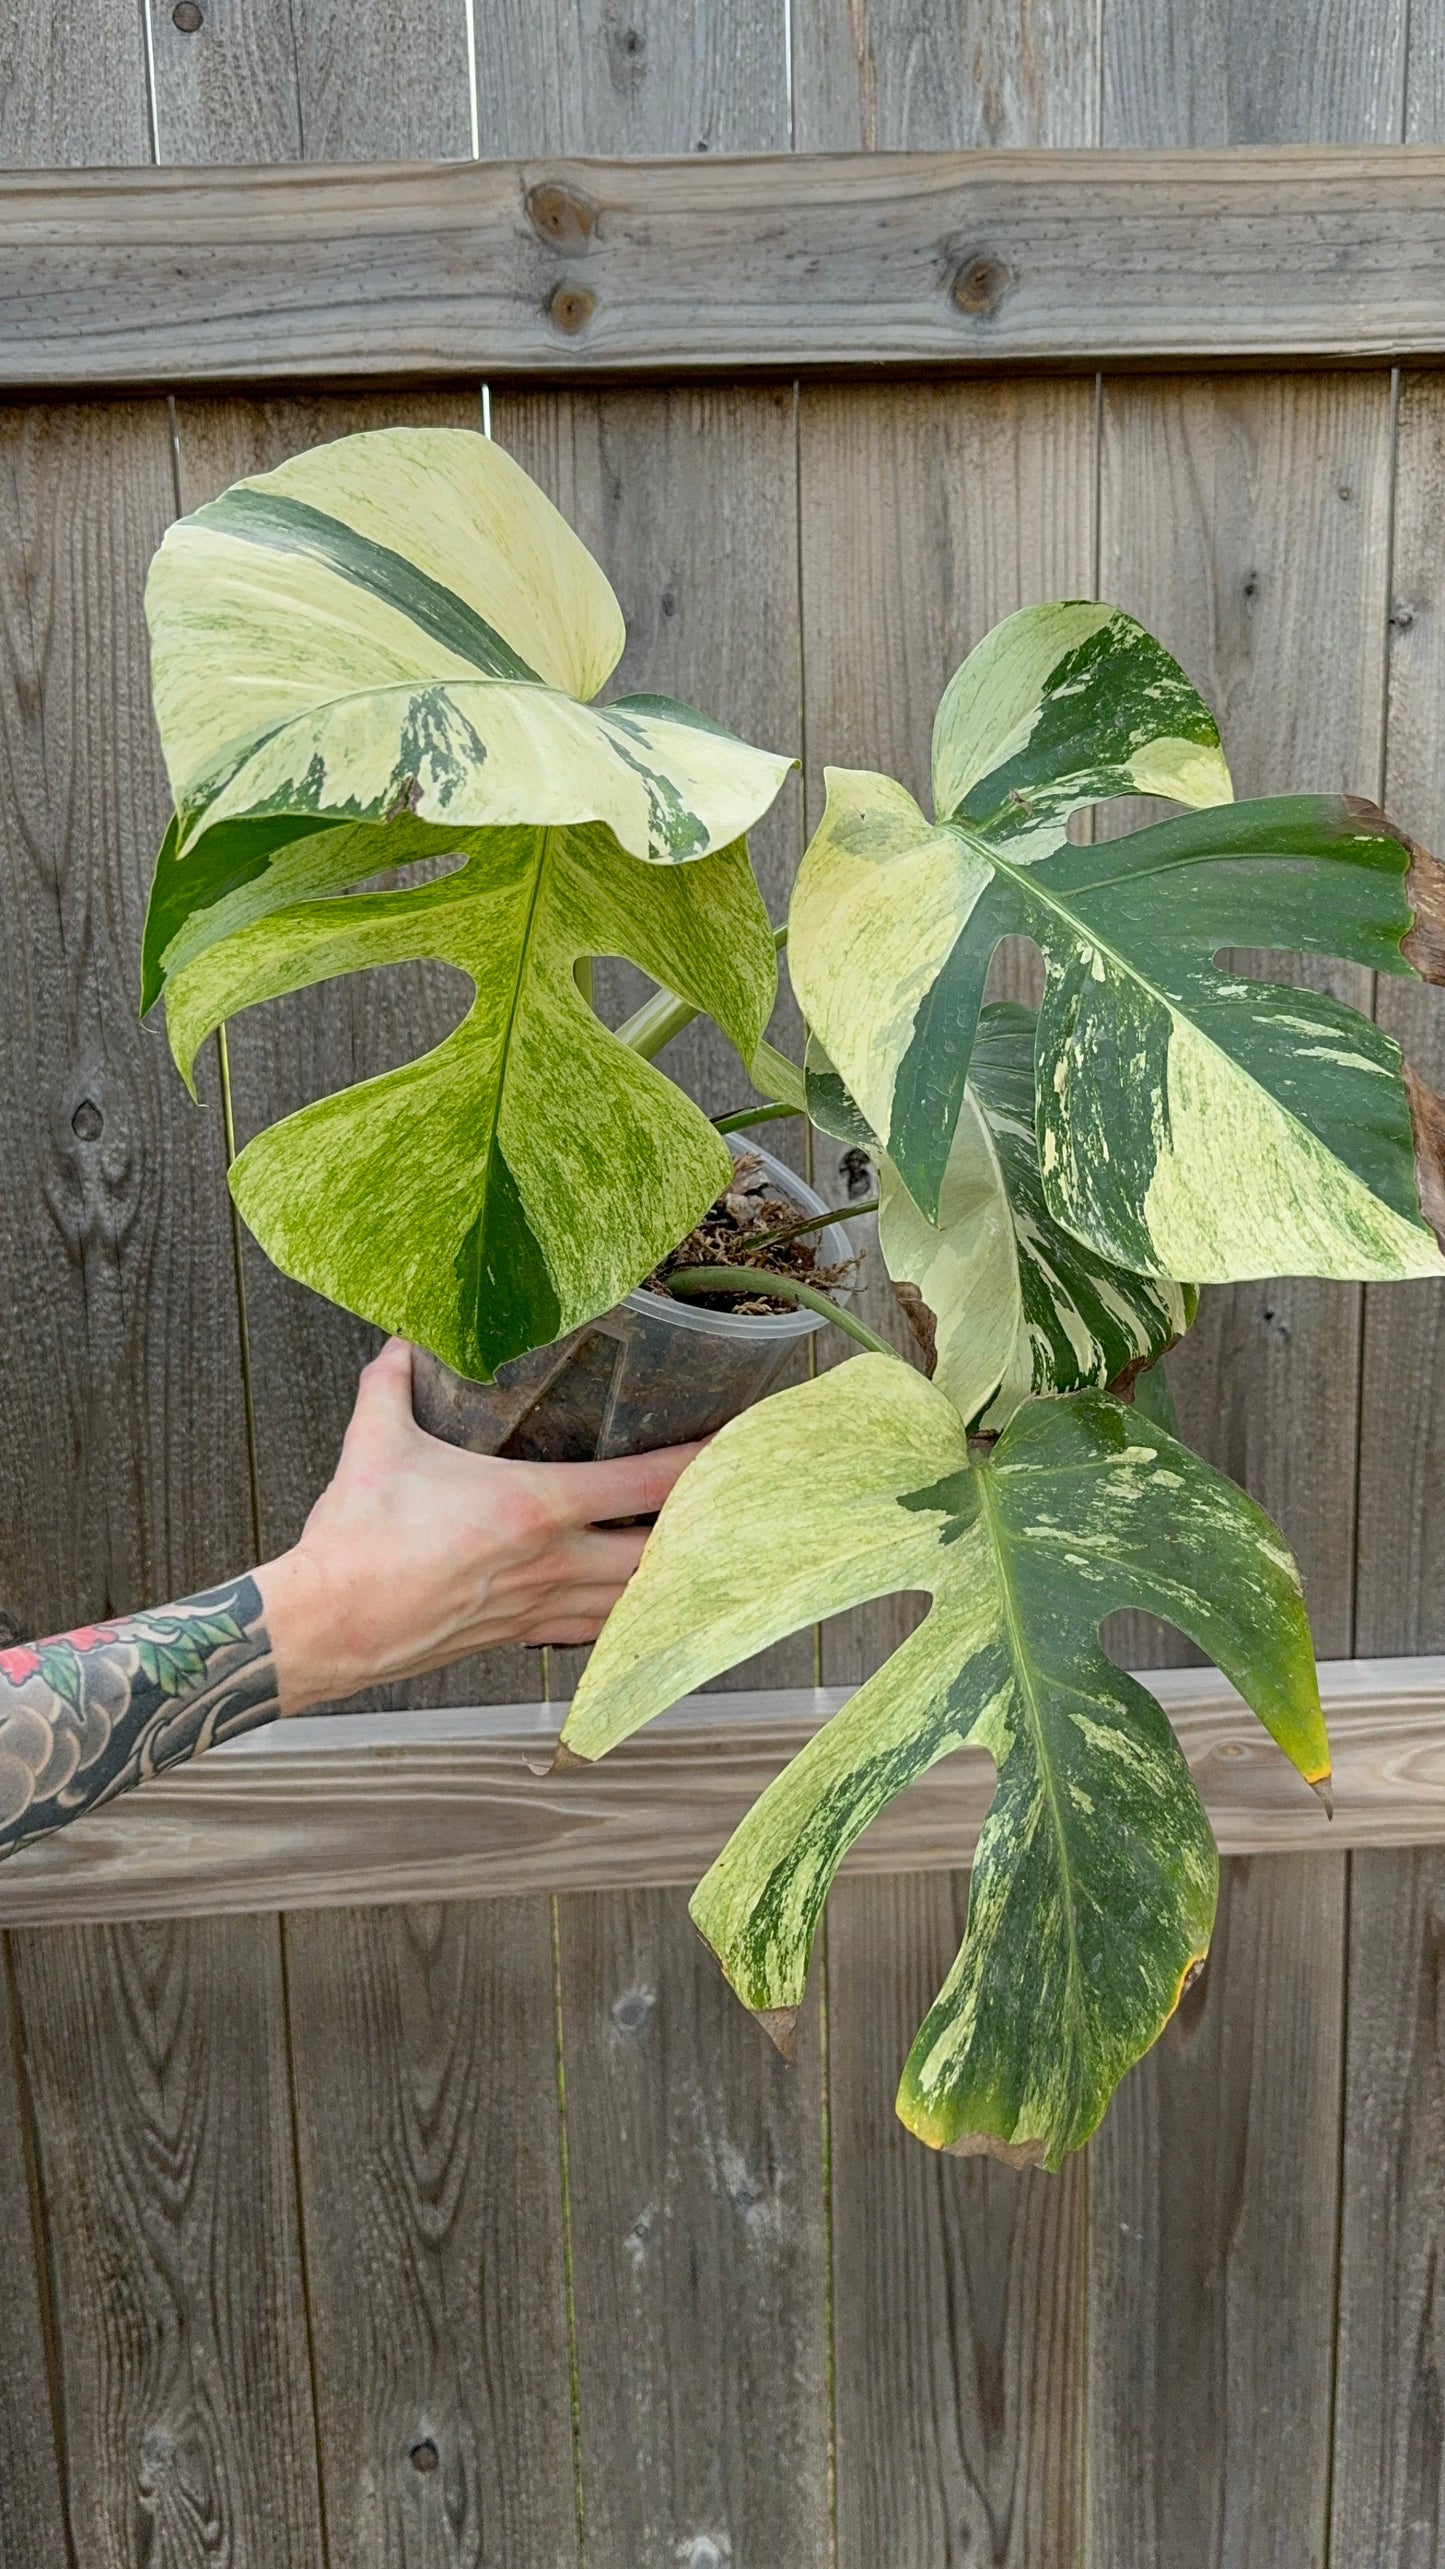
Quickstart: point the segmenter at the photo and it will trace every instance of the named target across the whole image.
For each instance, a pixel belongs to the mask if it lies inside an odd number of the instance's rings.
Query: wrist
[[[341,1637],[336,1602],[318,1565],[298,1546],[254,1571],[273,1663],[280,1718],[289,1718],[343,1691]]]

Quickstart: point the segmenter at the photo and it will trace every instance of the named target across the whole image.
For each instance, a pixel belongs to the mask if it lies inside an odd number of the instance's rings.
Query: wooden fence
[[[395,418],[490,423],[600,556],[628,614],[625,680],[682,695],[806,761],[756,847],[778,913],[831,758],[922,780],[932,705],[966,647],[1012,607],[1049,594],[1106,594],[1154,625],[1217,706],[1240,790],[1349,786],[1444,849],[1445,0],[479,0],[0,0],[0,165],[49,176],[0,181],[0,1136],[0,1611],[23,1634],[189,1591],[289,1542],[332,1463],[367,1333],[278,1277],[231,1225],[226,1151],[290,1105],[412,1054],[455,1021],[446,975],[410,967],[279,1004],[238,1025],[192,1107],[134,1004],[140,913],[164,806],[139,611],[146,561],[174,512],[309,442]],[[1168,1680],[1234,1845],[1300,1849],[1230,1857],[1211,1965],[1085,2155],[1056,2179],[934,2159],[892,2122],[897,2065],[961,1933],[976,1776],[910,1813],[889,1861],[835,1893],[796,2064],[774,2060],[696,1945],[676,1881],[724,1817],[704,1705],[582,1817],[526,1777],[527,1705],[569,1691],[572,1655],[503,1653],[369,1706],[371,1726],[246,1749],[7,1865],[0,2054],[0,2562],[4,2569],[434,2569],[1440,2569],[1445,2562],[1445,1852],[1366,1841],[1440,1834],[1445,1636],[1445,1299],[1430,1285],[1365,1290],[1295,1281],[1212,1292],[1175,1372],[1187,1432],[1280,1517],[1303,1563],[1322,1658],[1396,1664],[1334,1677],[1357,1792],[1328,1848],[1197,1671]],[[750,1697],[731,1789],[900,1635],[908,1610],[884,1603],[781,1646],[726,1681]],[[1445,1087],[1445,1008],[1391,983],[1378,1010]],[[695,1030],[679,1064],[710,1107],[739,1102],[723,1047]],[[1180,1654],[1167,1635],[1121,1622],[1115,1644],[1140,1666]],[[1368,975],[1324,969],[1326,987],[1371,1006]],[[651,1857],[617,1856],[627,1806]]]

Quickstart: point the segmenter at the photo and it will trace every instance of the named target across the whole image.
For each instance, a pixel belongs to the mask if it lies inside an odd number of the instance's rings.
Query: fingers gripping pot
[[[540,1462],[603,1459],[695,1440],[711,1433],[774,1390],[792,1355],[827,1322],[811,1311],[741,1316],[638,1288],[614,1308],[560,1340],[505,1363],[490,1385],[463,1378],[422,1349],[414,1358],[413,1405],[417,1421],[428,1433],[466,1450]],[[828,1209],[818,1193],[748,1136],[728,1137],[735,1158],[747,1151],[759,1161],[770,1184],[804,1215]],[[846,1233],[836,1224],[820,1234],[820,1258],[826,1266],[843,1265],[852,1255]]]

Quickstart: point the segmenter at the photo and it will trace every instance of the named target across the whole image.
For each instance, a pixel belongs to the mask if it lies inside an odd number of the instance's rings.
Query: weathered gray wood
[[[798,151],[1087,146],[1098,143],[1100,11],[1091,0],[1047,0],[1022,8],[1016,0],[979,0],[946,9],[925,0],[791,0],[794,139]]]
[[[355,2569],[405,2562],[466,2563],[477,2569],[570,2569],[578,2561],[549,1906],[538,1900],[341,1913],[284,1920],[307,2282],[325,2512],[332,2559]]]
[[[1359,1489],[1357,1632],[1363,1648],[1428,1649],[1445,1635],[1445,1291],[1429,1281],[1366,1291]],[[1445,850],[1445,623],[1439,561],[1439,532],[1445,500],[1445,405],[1432,380],[1409,373],[1400,386],[1392,590],[1389,602],[1389,671],[1385,791],[1390,810],[1413,835],[1438,851]],[[1445,1003],[1438,992],[1381,976],[1375,1015],[1397,1037],[1422,1078],[1445,1090]]]
[[[847,1697],[848,1687],[791,1691],[771,1687],[753,1695],[696,1695],[587,1774],[544,1775],[561,1709],[534,1704],[315,1718],[246,1737],[7,1860],[0,1878],[0,1918],[18,1923],[359,1903],[696,1881],[756,1796]],[[1222,1848],[1243,1853],[1445,1841],[1445,1660],[1326,1663],[1321,1691],[1335,1749],[1334,1823],[1219,1676],[1211,1670],[1152,1670],[1146,1680],[1170,1712]],[[858,1872],[952,1869],[967,1861],[993,1792],[993,1769],[982,1752],[960,1752],[878,1817],[848,1862]]]
[[[0,2380],[3,2384],[3,2460],[0,2464],[0,2569],[72,2569],[45,2323],[43,2217],[31,2163],[29,2117],[18,2022],[14,2020],[8,1976],[0,1987],[0,2235],[5,2243],[5,2289],[0,2295]]]
[[[1010,385],[904,386],[865,390],[809,387],[799,397],[808,827],[815,828],[822,812],[822,771],[826,764],[877,768],[903,780],[929,807],[928,748],[937,701],[958,663],[999,617],[1030,601],[1091,592],[1093,565],[1095,402],[1092,386],[1078,381]],[[824,1627],[821,1674],[832,1683],[869,1674],[918,1618],[914,1601],[888,1598]],[[873,1246],[864,1262],[859,1307],[865,1317],[908,1354],[916,1351]],[[813,1143],[815,1176],[830,1201],[846,1202],[846,1176],[838,1147],[819,1133]],[[820,1365],[839,1360],[831,1334],[816,1350]]]
[[[266,1558],[293,1542],[332,1470],[353,1401],[358,1370],[380,1343],[380,1333],[280,1274],[248,1236],[242,1235],[262,1552]],[[237,1148],[259,1130],[310,1100],[416,1057],[451,1031],[471,1000],[465,978],[441,964],[383,967],[248,1013],[227,1032]],[[177,404],[176,423],[182,505],[192,510],[242,474],[266,469],[305,446],[400,420],[480,428],[476,394],[252,399],[186,399]],[[540,1689],[540,1656],[519,1647],[495,1651],[367,1700],[445,1703],[470,1700],[519,1700]]]
[[[1227,1866],[1211,1959],[1160,2042],[1124,2083],[1089,2151],[1088,2569],[1323,2569],[1326,2547],[1341,2105],[1345,1858],[1313,1856]],[[1389,2556],[1345,2551],[1345,2563]]]
[[[1364,1856],[1353,1860],[1349,1942],[1350,1975],[1331,2558],[1336,2563],[1390,2562],[1393,2569],[1437,2569],[1445,2542],[1445,2435],[1439,2386],[1445,2366],[1445,2317],[1438,2278],[1445,2249],[1445,2020],[1442,2016],[1442,1958],[1445,1954],[1445,1860],[1431,1852]]]
[[[782,151],[789,146],[789,121],[783,24],[777,0],[693,0],[686,7],[673,0],[566,0],[541,10],[530,0],[488,0],[475,11],[479,150],[485,156],[575,152],[633,154]]]
[[[0,8],[0,167],[33,169],[146,163],[151,159],[143,23],[140,7],[34,6],[32,0],[4,0]]]
[[[1105,383],[1100,593],[1139,615],[1178,656],[1217,713],[1239,793],[1343,788],[1375,796],[1380,784],[1383,632],[1390,495],[1390,391],[1387,377],[1324,375],[1307,379]],[[1276,1517],[1299,1558],[1319,1651],[1338,1655],[1350,1650],[1361,1289],[1303,1279],[1208,1290],[1195,1329],[1169,1367],[1186,1435]],[[1249,968],[1311,982],[1368,1011],[1372,979],[1360,969],[1251,958]],[[1126,1625],[1119,1643],[1132,1661],[1154,1653],[1141,1624]],[[1187,1647],[1168,1633],[1157,1644],[1172,1657]]]
[[[975,2562],[997,2569],[1073,2569],[1079,2557],[1086,2292],[1084,2160],[1075,2157],[1057,2178],[925,2151],[896,2121],[893,2099],[906,2050],[956,1953],[967,1913],[966,1875],[842,1885],[829,1904],[827,1939],[838,2569]]]
[[[797,543],[797,442],[792,389],[693,389],[651,392],[494,394],[492,432],[543,486],[589,545],[617,591],[629,632],[616,683],[670,694],[768,747],[794,752],[802,746],[802,662]],[[711,1113],[754,1102],[756,1096],[735,1053],[711,1023],[700,1020],[661,1054],[658,1065]],[[770,915],[782,921],[801,851],[802,802],[799,779],[791,778],[749,844]],[[814,1675],[811,1632],[781,1643],[718,1682],[741,1687],[804,1684]],[[651,987],[624,964],[603,964],[595,976],[598,1005],[616,1023]],[[549,1653],[550,1691],[559,1701],[570,1695],[583,1662],[579,1652]],[[777,1157],[802,1162],[803,1128],[780,1123],[759,1135]],[[800,1058],[798,1013],[786,996],[772,1027],[773,1040]]]
[[[174,509],[171,444],[164,403],[16,409],[0,420],[0,915],[6,990],[0,1013],[0,1120],[6,1136],[6,1184],[0,1192],[0,1406],[7,1463],[0,1507],[0,1604],[20,1632],[42,1631],[196,1589],[253,1559],[232,1236],[213,1058],[203,1067],[204,1106],[192,1108],[169,1065],[159,1030],[136,1022],[139,940],[150,867],[167,802],[150,719],[142,593],[147,561]]]
[[[56,1931],[12,1938],[35,2111],[55,2296],[75,2558],[89,2569],[252,2561],[314,2569],[322,2554],[293,2173],[278,1929],[274,1920],[193,1920],[180,1925]]]
[[[1144,147],[1289,144],[1390,145],[1402,140],[1406,57],[1411,11],[1406,0],[1312,0],[1307,14],[1292,0],[1213,0],[1203,9],[1187,0],[1107,0],[1103,13],[1103,142]],[[1427,0],[1414,48],[1425,54],[1439,46],[1439,28]]]
[[[199,27],[178,22],[168,0],[144,0],[150,8],[159,157],[163,163],[332,162],[469,155],[471,126],[465,0],[408,0],[404,13],[386,0],[348,0],[341,9],[319,0],[206,0]]]
[[[821,2058],[816,2003],[805,2012],[795,2062],[785,2065],[735,2000],[689,1922],[682,1894],[654,1891],[559,1902],[559,1945],[583,2497],[588,2561],[645,2569],[717,2569],[727,2563],[823,2569],[829,2555]]]
[[[566,377],[906,366],[990,373],[1030,366],[1286,363],[1445,355],[1445,153],[1426,149],[1200,153],[884,154],[376,166],[360,169],[171,170],[0,177],[0,383],[20,389],[350,378],[386,382],[504,372]]]

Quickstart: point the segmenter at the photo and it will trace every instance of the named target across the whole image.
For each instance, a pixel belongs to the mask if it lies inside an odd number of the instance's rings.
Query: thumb
[[[392,1336],[360,1374],[351,1423],[353,1427],[414,1425],[412,1395],[412,1346],[402,1338]]]

